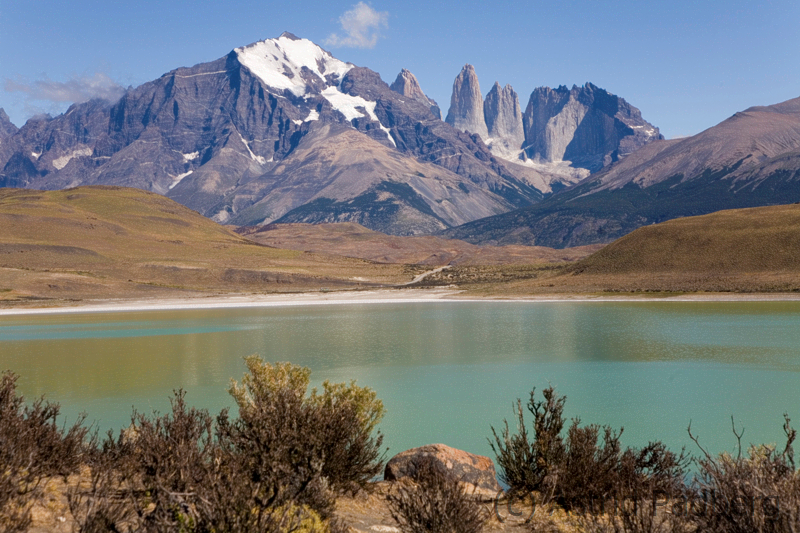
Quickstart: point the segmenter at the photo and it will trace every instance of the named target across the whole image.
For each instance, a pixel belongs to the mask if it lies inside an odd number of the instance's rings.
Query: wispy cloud
[[[107,100],[114,101],[121,97],[126,92],[124,88],[105,74],[99,72],[90,76],[74,77],[64,82],[60,82],[45,78],[29,82],[7,79],[5,81],[4,87],[7,92],[21,92],[26,94],[28,100],[47,102],[55,104],[74,103],[81,103],[94,98],[102,98]]]
[[[374,48],[380,36],[380,29],[388,26],[388,12],[378,12],[369,5],[363,2],[359,3],[339,17],[339,22],[343,31],[343,35],[333,33],[325,40],[325,44],[329,46],[364,48]]]

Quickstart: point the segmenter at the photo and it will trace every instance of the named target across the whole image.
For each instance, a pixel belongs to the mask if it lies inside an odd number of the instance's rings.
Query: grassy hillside
[[[322,287],[351,287],[408,281],[415,274],[400,266],[378,265],[356,259],[273,248],[255,243],[162,196],[135,189],[116,187],[81,187],[62,191],[36,191],[16,189],[0,189],[0,298],[8,302],[24,299],[129,297],[168,294],[201,294],[225,292],[268,292],[318,289]]]
[[[676,219],[640,228],[610,244],[586,258],[568,265],[521,271],[512,276],[507,272],[490,276],[488,270],[450,269],[437,277],[449,276],[452,283],[471,284],[476,291],[487,294],[508,296],[551,293],[688,292],[699,291],[722,292],[800,292],[800,204],[785,205],[721,211],[706,215]],[[432,283],[445,280],[433,276],[425,281]]]
[[[800,204],[719,211],[708,215],[683,218],[641,228],[607,246],[574,266],[573,272],[585,274],[605,274],[610,273],[633,274],[672,272],[689,273],[742,274],[782,272],[800,274]]]

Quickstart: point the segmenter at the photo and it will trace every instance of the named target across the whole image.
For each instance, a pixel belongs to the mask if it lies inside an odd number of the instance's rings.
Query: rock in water
[[[441,119],[441,112],[439,106],[435,101],[424,94],[414,74],[404,68],[398,75],[395,81],[391,84],[390,89],[402,95],[413,99],[430,107],[431,112],[436,118]]]
[[[489,136],[492,140],[491,145],[492,151],[501,155],[505,155],[507,159],[515,158],[519,153],[524,143],[525,138],[521,110],[517,94],[509,84],[502,89],[497,81],[484,101],[484,114]]]
[[[477,76],[472,65],[466,64],[454,81],[449,111],[445,121],[453,126],[458,130],[478,134],[484,140],[490,138],[484,117],[483,101]]]
[[[464,483],[468,494],[473,492],[489,497],[494,497],[501,488],[496,478],[496,472],[492,460],[488,457],[476,455],[441,444],[433,444],[407,450],[396,455],[385,465],[384,480],[395,481],[404,478],[414,478],[417,469],[421,462],[427,460],[433,460],[443,467],[458,480]]]

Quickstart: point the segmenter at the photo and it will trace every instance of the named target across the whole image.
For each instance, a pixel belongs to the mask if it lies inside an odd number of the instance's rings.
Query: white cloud
[[[124,94],[125,89],[105,74],[99,72],[90,76],[74,77],[65,82],[54,81],[46,78],[30,82],[23,82],[5,79],[5,90],[9,92],[21,92],[26,94],[28,100],[43,101],[55,103],[81,103],[94,98],[101,98],[114,102]]]
[[[363,2],[359,2],[352,9],[345,12],[339,19],[344,35],[333,33],[326,39],[324,44],[330,46],[365,48],[374,48],[380,35],[379,30],[388,26],[388,12],[379,12]]]

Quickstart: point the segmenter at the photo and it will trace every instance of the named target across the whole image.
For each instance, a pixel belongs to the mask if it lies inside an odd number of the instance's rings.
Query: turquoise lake
[[[703,444],[713,451],[734,450],[731,417],[745,430],[743,443],[781,443],[784,411],[800,426],[800,302],[466,302],[361,304],[210,310],[62,314],[0,317],[0,369],[19,373],[19,389],[28,399],[42,395],[59,402],[68,421],[82,411],[102,429],[127,427],[133,406],[144,412],[167,410],[172,389],[185,388],[190,403],[216,411],[233,404],[226,391],[231,378],[240,379],[245,370],[242,357],[255,353],[270,361],[289,361],[312,368],[312,382],[355,380],[376,390],[389,412],[380,426],[390,455],[415,446],[438,442],[491,457],[487,437],[512,415],[511,403],[551,384],[567,397],[566,414],[586,422],[624,428],[623,443],[637,446],[661,439],[671,448],[699,452],[686,435],[689,422]]]

